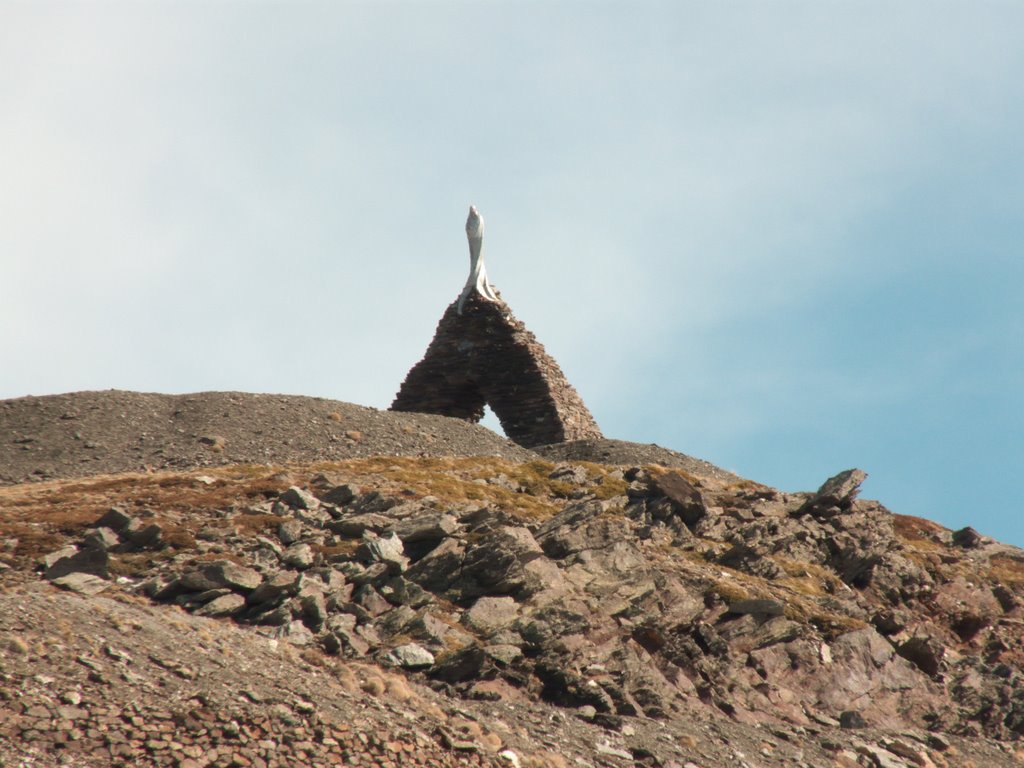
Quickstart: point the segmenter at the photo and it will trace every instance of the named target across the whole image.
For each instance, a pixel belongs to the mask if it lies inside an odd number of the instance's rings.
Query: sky
[[[1024,9],[1020,2],[559,2],[191,2],[0,2],[0,399],[110,388],[169,393],[223,390],[311,395],[386,408],[465,280],[469,264],[463,223],[471,203],[485,216],[487,271],[509,305],[559,362],[608,437],[668,446],[784,490],[812,490],[841,470],[857,466],[870,474],[862,493],[892,510],[1024,545],[1024,505],[1018,488],[1024,464]]]

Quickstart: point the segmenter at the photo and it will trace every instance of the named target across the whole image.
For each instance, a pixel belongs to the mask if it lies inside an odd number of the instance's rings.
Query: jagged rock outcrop
[[[745,481],[729,483],[656,468],[607,468],[562,464],[529,483],[502,472],[466,480],[468,486],[544,499],[548,512],[540,515],[485,501],[448,503],[434,496],[365,488],[362,477],[284,488],[275,498],[236,510],[185,537],[162,530],[145,545],[132,544],[129,533],[152,525],[116,509],[102,514],[78,542],[47,561],[50,573],[92,567],[78,552],[102,550],[116,571],[118,555],[166,550],[168,540],[193,542],[172,559],[159,557],[156,573],[140,574],[136,589],[158,602],[176,604],[198,616],[229,618],[289,644],[411,671],[456,696],[500,698],[515,690],[578,712],[580,718],[617,730],[627,718],[671,719],[699,704],[739,722],[782,722],[802,727],[908,729],[1011,739],[1024,737],[1024,679],[1016,669],[1022,653],[1020,583],[998,584],[965,576],[1024,561],[1017,550],[994,545],[962,550],[948,533],[896,517],[875,502],[853,500],[851,486],[830,497],[828,515],[807,514],[824,494],[786,494]],[[265,533],[257,536],[242,533],[255,524]]]

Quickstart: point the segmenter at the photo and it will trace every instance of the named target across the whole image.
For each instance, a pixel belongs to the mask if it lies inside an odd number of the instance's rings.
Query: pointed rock
[[[830,517],[848,511],[852,506],[859,492],[860,487],[868,475],[862,470],[854,468],[842,472],[828,479],[819,489],[813,497],[797,510],[796,515],[809,514],[819,517]]]

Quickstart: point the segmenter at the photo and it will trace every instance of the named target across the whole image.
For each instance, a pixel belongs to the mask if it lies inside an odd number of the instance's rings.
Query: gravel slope
[[[13,399],[0,402],[0,483],[8,484],[61,477],[249,463],[262,464],[345,459],[379,455],[440,456],[463,455],[494,455],[517,461],[533,460],[538,456],[483,427],[440,416],[383,411],[334,400],[300,396],[223,392],[174,395],[110,390]]]
[[[496,456],[520,463],[543,457],[553,461],[582,460],[612,464],[661,464],[720,479],[737,479],[734,475],[695,458],[659,447],[614,440],[578,441],[528,450],[482,426],[442,416],[384,411],[326,398],[233,392],[210,392],[176,395],[110,390],[0,400],[0,485],[60,478],[170,469],[175,470],[240,463],[268,464],[348,459],[379,455],[429,456]]]

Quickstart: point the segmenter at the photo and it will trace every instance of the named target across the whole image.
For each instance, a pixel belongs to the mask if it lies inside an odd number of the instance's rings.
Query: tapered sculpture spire
[[[515,316],[488,280],[484,266],[482,245],[484,229],[483,217],[471,206],[466,228],[470,251],[470,274],[459,298],[448,307],[422,360],[410,370],[390,409],[439,414],[478,422],[488,404],[501,423],[507,437],[525,447],[583,439],[596,439],[603,436],[590,413],[555,361]]]
[[[466,224],[466,231],[469,244],[470,256],[470,274],[458,300],[457,312],[461,316],[466,299],[474,292],[489,301],[501,301],[488,281],[484,263],[483,248],[484,220],[475,207],[471,205]]]

